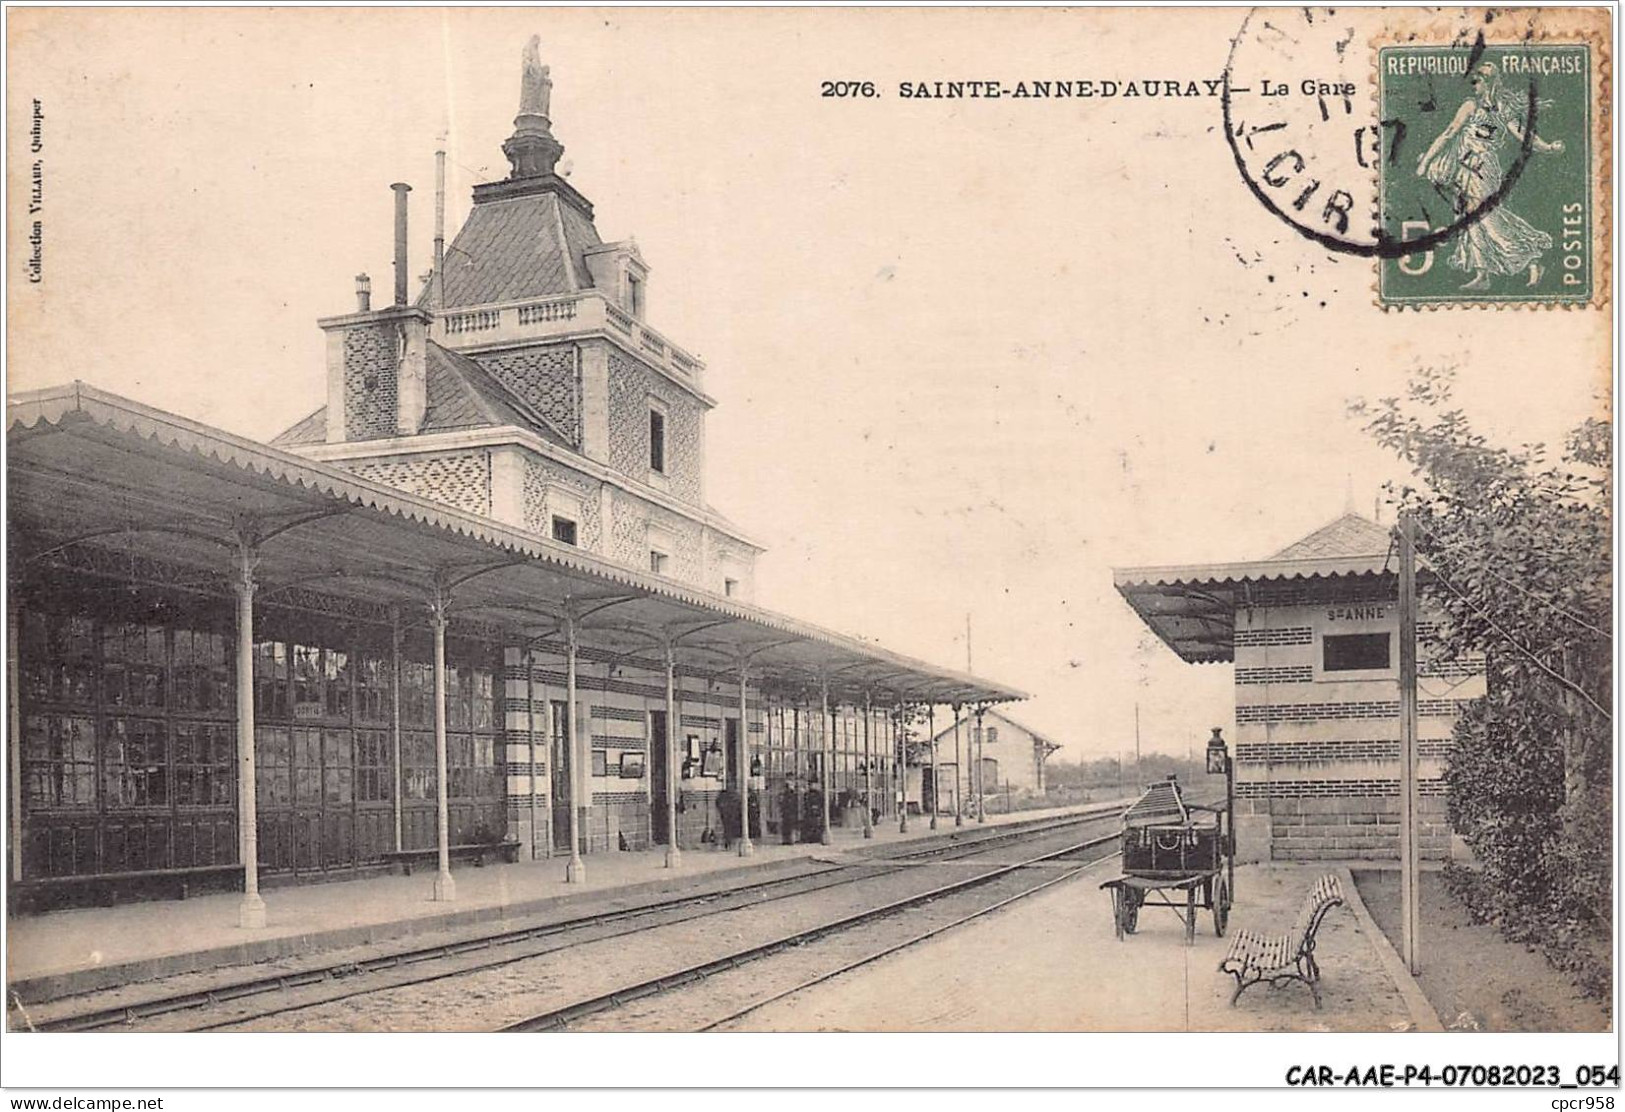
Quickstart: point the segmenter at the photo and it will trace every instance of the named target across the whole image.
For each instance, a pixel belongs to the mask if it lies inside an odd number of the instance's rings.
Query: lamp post
[[[1227,878],[1230,897],[1234,900],[1234,861],[1236,852],[1235,837],[1234,792],[1234,766],[1220,727],[1214,727],[1206,747],[1206,767],[1209,774],[1223,774],[1226,782],[1225,822],[1226,826],[1225,847],[1227,862]]]

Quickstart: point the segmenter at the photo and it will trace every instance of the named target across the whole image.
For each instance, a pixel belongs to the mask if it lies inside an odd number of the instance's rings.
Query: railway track
[[[972,857],[994,847],[1100,821],[1118,813],[1115,807],[1013,829],[962,831],[941,842],[846,864],[822,863],[784,876],[566,919],[405,948],[357,960],[317,961],[174,991],[155,984],[132,1000],[127,989],[88,995],[83,1008],[45,1006],[34,1015],[15,1009],[11,1028],[42,1031],[143,1030],[207,1030],[238,1025],[366,994],[460,977],[556,953],[580,945],[692,921],[898,873],[912,867]],[[196,974],[178,979],[190,983],[203,979]],[[115,1003],[97,1003],[115,995]]]
[[[819,940],[900,914],[905,911],[972,891],[1032,868],[1119,841],[1115,832],[1024,860],[998,866],[985,873],[946,884],[831,921],[628,986],[533,1015],[499,1028],[506,1033],[562,1030],[583,1019],[696,984],[708,978]],[[1076,867],[1052,874],[1035,884],[1021,884],[1016,891],[964,913],[957,913],[942,923],[827,970],[704,1024],[698,1030],[712,1030],[733,1022],[765,1006],[845,974],[992,913],[1064,881],[1116,854],[1115,850],[1083,861]]]

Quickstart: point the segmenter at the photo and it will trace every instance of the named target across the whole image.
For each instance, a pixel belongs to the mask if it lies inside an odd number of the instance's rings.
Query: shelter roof
[[[1346,514],[1264,560],[1120,568],[1113,571],[1114,586],[1152,630],[1183,659],[1194,663],[1227,662],[1233,659],[1235,610],[1249,604],[1249,585],[1287,581],[1320,581],[1350,578],[1366,580],[1393,576],[1387,529],[1358,515]]]

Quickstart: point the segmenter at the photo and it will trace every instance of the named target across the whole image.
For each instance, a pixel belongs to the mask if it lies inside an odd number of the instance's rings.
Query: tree
[[[1532,938],[1611,926],[1611,424],[1589,419],[1571,433],[1557,461],[1542,443],[1509,448],[1491,444],[1452,403],[1453,372],[1433,370],[1414,374],[1406,397],[1353,406],[1372,436],[1410,465],[1418,483],[1390,489],[1401,510],[1411,513],[1418,526],[1419,588],[1445,620],[1434,637],[1436,654],[1448,660],[1484,659],[1488,695],[1456,724],[1446,779],[1451,819],[1484,864],[1471,896],[1478,911]]]

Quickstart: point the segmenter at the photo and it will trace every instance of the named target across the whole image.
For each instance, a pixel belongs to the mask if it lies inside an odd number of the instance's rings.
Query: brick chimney
[[[395,303],[384,309],[370,309],[370,278],[358,277],[358,312],[317,321],[327,335],[328,405],[327,440],[331,443],[415,435],[421,428],[426,408],[426,349],[432,313],[405,303],[408,268],[406,253],[406,214],[408,186],[396,182],[394,233]]]

